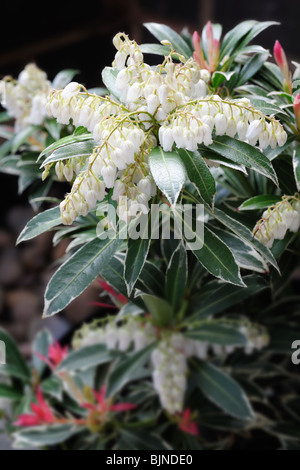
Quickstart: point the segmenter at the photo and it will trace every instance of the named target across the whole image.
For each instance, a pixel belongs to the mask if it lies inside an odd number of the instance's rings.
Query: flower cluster
[[[156,187],[150,174],[147,161],[147,157],[152,148],[156,146],[156,140],[154,136],[146,132],[136,119],[132,119],[135,113],[131,113],[123,106],[111,100],[94,95],[90,95],[87,91],[80,92],[82,86],[72,81],[63,91],[55,91],[50,95],[47,105],[47,111],[57,118],[58,122],[66,124],[72,119],[74,126],[84,126],[92,133],[95,140],[95,147],[88,160],[88,170],[81,172],[86,160],[82,157],[76,157],[66,163],[58,162],[55,167],[59,180],[64,178],[71,181],[76,174],[71,192],[61,204],[61,212],[64,223],[71,224],[78,214],[86,215],[88,211],[96,206],[97,201],[102,201],[106,193],[105,188],[114,188],[112,198],[118,201],[120,197],[126,198],[127,204],[126,211],[122,206],[118,206],[118,216],[127,222],[131,207],[141,203],[147,208],[149,199],[156,193]]]
[[[85,325],[77,332],[72,345],[77,348],[89,345],[102,343],[106,345],[107,349],[111,350],[116,349],[122,351],[127,351],[132,345],[134,350],[138,351],[144,348],[156,340],[156,329],[149,323],[142,323],[136,319],[132,318],[121,326],[117,326],[115,322],[111,321],[102,327],[94,327],[89,325]]]
[[[217,95],[213,95],[202,99],[188,103],[177,110],[169,116],[159,130],[160,143],[165,151],[171,150],[174,143],[179,148],[184,148],[190,151],[195,151],[200,144],[209,145],[213,142],[212,137],[213,131],[217,135],[227,135],[231,137],[237,136],[240,140],[245,141],[254,147],[258,143],[262,150],[270,146],[274,149],[277,145],[283,146],[287,140],[287,135],[279,122],[272,118],[267,118],[253,107],[248,99],[244,98],[237,100],[223,100]]]
[[[262,215],[262,217],[257,223],[253,230],[256,239],[269,248],[271,248],[275,239],[282,240],[285,236],[288,229],[292,232],[298,232],[300,225],[300,199],[296,195],[291,197],[283,197],[281,201],[265,210]]]
[[[204,360],[209,357],[209,352],[219,356],[232,353],[238,346],[233,345],[223,346],[202,341],[195,340],[188,338],[182,333],[162,330],[158,330],[149,322],[142,323],[139,318],[132,318],[118,326],[113,320],[101,327],[85,325],[77,332],[72,344],[76,349],[93,344],[105,344],[108,350],[117,350],[127,352],[132,346],[135,351],[140,351],[158,339],[158,345],[153,351],[151,356],[153,385],[160,399],[161,406],[172,415],[183,411],[185,389],[186,391],[187,362],[188,358],[195,357]],[[244,349],[245,354],[251,354],[254,350],[263,348],[269,342],[265,331],[261,331],[254,325],[241,325],[240,332],[248,339]]]
[[[28,64],[20,74],[16,81],[12,77],[6,76],[0,83],[1,105],[7,110],[9,115],[15,118],[15,131],[18,132],[23,128],[31,124],[38,125],[42,124],[46,116],[46,100],[51,88],[51,84],[47,79],[46,73],[40,69],[34,64]]]
[[[178,333],[171,334],[165,333],[159,341],[158,347],[152,353],[151,360],[153,368],[153,385],[158,394],[162,408],[172,414],[178,413],[183,410],[184,396],[186,390],[187,382],[186,378],[187,372],[187,359],[186,352],[184,348],[185,344],[185,339],[182,334]]]
[[[115,60],[113,64],[119,70],[116,81],[116,87],[120,90],[122,102],[126,103],[130,110],[138,110],[142,113],[148,113],[159,122],[164,121],[168,115],[179,106],[181,106],[192,99],[199,99],[207,96],[207,87],[206,83],[210,78],[209,71],[200,69],[195,60],[190,59],[184,63],[175,64],[172,60],[171,55],[166,58],[162,65],[158,65],[155,70],[147,64],[143,62],[143,56],[138,46],[134,41],[130,41],[126,35],[118,34],[114,39],[114,43],[118,50]],[[145,128],[151,127],[151,118],[147,114],[141,118],[145,120]],[[122,55],[122,61],[119,59]]]
[[[113,65],[117,71],[114,86],[120,102],[114,96],[102,97],[90,93],[81,85],[76,82],[69,83],[64,89],[59,91],[53,90],[47,101],[47,112],[63,124],[68,124],[71,119],[74,126],[85,126],[93,135],[95,146],[90,156],[84,159],[76,157],[73,162],[56,163],[56,171],[59,179],[64,178],[71,182],[75,176],[71,191],[61,203],[62,223],[71,224],[80,213],[84,215],[105,197],[106,189],[114,188],[112,198],[118,202],[117,212],[121,220],[128,221],[137,214],[137,206],[141,205],[148,210],[148,202],[156,193],[157,189],[149,170],[148,156],[152,149],[160,144],[164,151],[169,151],[175,146],[193,151],[197,149],[199,144],[211,145],[213,134],[235,136],[253,145],[258,143],[262,150],[269,146],[284,145],[287,136],[280,123],[273,118],[268,118],[254,108],[246,98],[238,100],[223,100],[217,95],[209,96],[207,84],[210,79],[210,72],[206,69],[201,69],[197,61],[192,58],[187,60],[177,54],[178,63],[173,62],[174,51],[170,43],[171,52],[160,65],[154,68],[145,63],[142,52],[136,42],[130,40],[125,34],[118,33],[113,41],[117,51]]]

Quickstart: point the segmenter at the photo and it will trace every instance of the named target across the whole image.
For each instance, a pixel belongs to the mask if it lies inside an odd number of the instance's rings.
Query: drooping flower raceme
[[[254,236],[263,244],[269,248],[271,248],[275,239],[282,240],[285,236],[288,229],[292,232],[298,232],[300,225],[300,198],[297,195],[289,197],[284,196],[281,201],[265,210],[262,215],[262,217],[257,223],[253,230]]]
[[[157,189],[149,170],[148,155],[154,147],[160,144],[164,151],[171,151],[173,146],[193,151],[201,144],[208,146],[212,143],[212,134],[236,136],[252,145],[258,144],[263,150],[269,145],[273,148],[277,145],[283,145],[286,140],[286,134],[280,123],[273,118],[267,118],[253,107],[248,99],[232,100],[227,99],[223,100],[217,95],[209,96],[207,84],[211,74],[206,70],[201,70],[198,63],[193,59],[186,60],[181,58],[182,62],[174,63],[171,54],[167,56],[162,64],[154,68],[145,63],[139,46],[122,33],[116,35],[113,41],[117,51],[113,65],[117,70],[115,85],[119,95],[120,101],[113,97],[101,97],[90,93],[82,86],[75,82],[68,84],[64,90],[54,91],[50,94],[47,104],[47,112],[56,118],[59,123],[68,124],[71,119],[75,126],[84,126],[92,133],[96,144],[88,158],[75,157],[73,162],[56,163],[56,171],[60,179],[64,178],[70,181],[75,177],[71,191],[61,204],[62,221],[66,224],[71,224],[79,214],[85,214],[104,198],[107,189],[113,188],[112,198],[119,202],[117,212],[121,220],[129,221],[136,205],[141,204],[148,210],[148,202],[156,193]]]
[[[31,124],[36,125],[42,124],[46,116],[46,99],[52,87],[50,81],[48,81],[46,73],[32,63],[27,65],[16,80],[8,76],[3,79],[0,84],[1,105],[7,110],[9,115],[15,118],[15,131],[18,132],[23,128]]]
[[[141,322],[141,319],[132,317],[120,325],[113,321],[108,322],[105,326],[89,325],[84,325],[76,334],[73,341],[73,345],[75,349],[94,344],[105,344],[108,349],[126,352],[131,348],[137,352],[157,341],[158,343],[151,355],[152,374],[153,386],[157,393],[162,407],[171,414],[181,413],[184,407],[184,397],[187,384],[188,360],[192,356],[203,360],[208,358],[211,350],[215,355],[231,354],[235,349],[236,345],[224,346],[191,339],[180,332],[174,332],[167,330],[157,330],[149,321]],[[242,324],[240,330],[247,340],[244,350],[245,354],[251,354],[254,350],[263,348],[269,341],[264,330],[260,331],[257,326]]]

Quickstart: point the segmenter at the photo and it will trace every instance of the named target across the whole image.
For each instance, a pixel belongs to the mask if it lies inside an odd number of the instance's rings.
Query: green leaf
[[[271,251],[254,238],[252,232],[248,228],[238,221],[234,219],[221,210],[216,208],[215,207],[213,211],[209,206],[210,205],[205,204],[205,209],[208,213],[240,238],[245,241],[257,251],[279,272],[279,268],[275,259]]]
[[[141,297],[146,306],[147,310],[151,315],[156,326],[161,326],[161,327],[170,325],[171,321],[172,321],[174,312],[172,306],[164,299],[148,294],[143,294],[139,297]]]
[[[54,398],[59,401],[61,401],[63,396],[63,384],[59,377],[53,376],[52,376],[45,380],[41,383],[41,387],[42,393]]]
[[[260,111],[265,115],[275,115],[279,113],[284,113],[284,111],[277,105],[271,100],[269,98],[265,98],[261,96],[257,97],[258,96],[252,96],[251,93],[248,97],[251,103],[255,108],[256,109]],[[279,147],[280,150],[283,147]],[[271,149],[274,150],[276,149]]]
[[[220,53],[220,59],[223,59],[225,56],[230,55],[240,41],[253,27],[257,22],[254,20],[246,20],[248,21],[241,22],[226,34],[222,42]]]
[[[52,208],[40,213],[31,219],[24,228],[20,234],[18,238],[16,243],[18,244],[24,241],[29,240],[60,224],[61,224],[60,207],[56,206],[57,207]]]
[[[291,356],[294,350],[291,347],[294,340],[300,338],[300,329],[294,328],[288,328],[283,324],[273,326],[269,326],[268,331],[270,338],[269,344],[267,346],[267,350],[277,353],[284,354]]]
[[[201,291],[194,300],[192,310],[192,314],[193,318],[203,319],[215,314],[226,311],[229,308],[249,298],[267,288],[268,286],[267,282],[260,276],[251,274],[242,278],[246,286],[246,287],[242,289],[233,285],[229,285],[226,283],[216,280],[211,281],[202,287]]]
[[[73,69],[65,69],[57,73],[53,80],[52,85],[53,88],[58,90],[64,88],[67,84],[71,82],[75,75],[79,73],[79,70]]]
[[[266,53],[261,53],[253,55],[249,60],[243,67],[239,75],[238,80],[237,86],[240,86],[244,84],[250,80],[255,74],[264,64],[267,59],[269,55],[269,54],[268,50]]]
[[[115,367],[111,372],[108,378],[107,395],[109,397],[116,394],[123,386],[132,380],[132,377],[134,377],[138,369],[141,369],[149,359],[152,351],[156,345],[156,343],[153,343],[141,350],[133,353],[129,356],[117,363]]]
[[[239,45],[239,49],[243,48],[259,34],[271,26],[276,25],[280,25],[280,23],[275,21],[271,21],[259,22],[255,21],[255,23],[253,26],[243,39]]]
[[[187,330],[183,335],[194,340],[208,342],[212,344],[229,345],[245,345],[247,342],[247,338],[241,333],[237,327],[226,325],[220,321],[213,321],[202,324],[199,328],[195,328],[192,330]]]
[[[20,169],[18,168],[18,164],[20,160],[19,156],[11,155],[4,158],[1,158],[0,163],[0,172],[3,173],[13,175],[19,175],[20,173]]]
[[[167,442],[163,440],[161,436],[157,434],[148,432],[140,429],[136,430],[129,430],[125,428],[120,431],[121,438],[121,442],[119,443],[118,450],[166,450],[172,450],[172,449]]]
[[[111,353],[109,352],[104,344],[92,344],[73,351],[69,353],[67,357],[61,362],[59,366],[56,370],[58,371],[65,370],[69,371],[87,369],[91,367],[109,362],[112,358]]]
[[[32,357],[33,365],[37,372],[40,378],[43,373],[46,367],[45,362],[37,355],[41,355],[44,357],[48,358],[49,348],[53,342],[53,338],[51,334],[48,330],[44,329],[37,334],[34,340],[33,345],[33,352]]]
[[[236,73],[235,71],[227,72],[219,71],[215,71],[212,76],[212,84],[215,89],[217,89],[223,82],[228,81],[230,80],[232,76]]]
[[[253,197],[245,201],[240,205],[238,210],[240,211],[251,210],[259,210],[270,206],[271,205],[275,204],[281,200],[281,196],[271,195],[260,195]]]
[[[119,70],[116,68],[109,67],[105,67],[102,72],[102,80],[104,84],[110,93],[120,101],[122,93],[121,90],[116,87],[116,80]]]
[[[293,167],[295,178],[296,183],[298,191],[300,191],[300,148],[299,144],[296,148],[296,149],[293,154]]]
[[[177,151],[184,163],[187,173],[189,179],[194,185],[203,199],[209,204],[211,204],[216,190],[215,181],[206,164],[202,157],[198,151],[192,152],[188,151],[184,149],[178,149]]]
[[[28,139],[34,132],[37,128],[37,126],[29,125],[31,126],[26,127],[16,134],[12,141],[12,152],[15,153],[23,143],[27,141]]]
[[[175,205],[184,183],[186,179],[185,167],[177,152],[164,152],[160,146],[152,150],[149,155],[149,164],[152,175],[157,185],[172,205]]]
[[[89,140],[93,140],[92,136],[89,132],[84,134],[74,135],[69,135],[58,140],[47,147],[41,152],[38,158],[38,160],[45,155],[54,151],[59,148],[78,142],[88,141]]]
[[[85,290],[98,275],[101,275],[102,271],[109,263],[115,253],[121,245],[122,241],[117,233],[115,237],[107,240],[94,239],[82,247],[71,256],[55,273],[48,284],[45,294],[45,303],[43,317],[51,316],[65,308],[68,304]]]
[[[16,432],[13,435],[14,441],[14,445],[16,448],[37,447],[47,446],[59,444],[65,441],[76,434],[80,433],[83,428],[72,424],[54,424],[50,426],[42,426],[26,428]]]
[[[200,262],[211,274],[218,278],[239,286],[245,286],[241,278],[239,268],[235,261],[232,253],[228,247],[223,243],[219,237],[218,237],[205,226],[204,225],[203,233],[196,231],[195,234],[196,242],[203,245],[201,249],[193,248],[193,245],[187,242],[187,246],[189,247]],[[189,226],[189,222],[187,222],[185,217],[183,221],[185,226],[187,226],[190,234],[193,228]],[[175,209],[175,217],[178,213]]]
[[[49,164],[55,162],[62,160],[68,159],[74,157],[81,157],[86,156],[86,157],[91,155],[96,144],[95,140],[89,140],[82,142],[75,142],[58,148],[51,153],[42,163],[41,167],[44,167]]]
[[[264,153],[270,161],[272,161],[280,155],[286,153],[286,152],[289,148],[291,144],[295,139],[295,135],[290,135],[287,140],[285,144],[281,147],[278,146],[277,145],[275,149],[271,149],[271,147],[268,147],[268,148],[264,150]]]
[[[261,255],[248,243],[241,239],[235,235],[224,230],[214,227],[213,230],[230,249],[234,256],[236,262],[240,268],[246,269],[257,272],[264,273],[269,272],[269,269],[265,261]]]
[[[174,312],[178,310],[182,304],[187,280],[187,257],[186,250],[181,242],[178,247],[174,252],[169,263],[166,274],[166,278],[165,293],[167,301],[172,305]]]
[[[138,280],[138,284],[142,284],[142,287],[151,293],[160,296],[164,296],[164,289],[165,279],[163,274],[161,270],[157,268],[155,264],[147,260]]]
[[[144,54],[148,53],[151,54],[163,56],[167,56],[170,54],[171,50],[172,49],[168,46],[165,46],[161,44],[151,43],[147,44],[144,44],[140,45],[141,52]]]
[[[187,59],[193,56],[193,51],[190,47],[180,35],[168,26],[162,24],[154,23],[145,23],[144,25],[153,36],[160,41],[165,40],[169,40],[172,45],[174,50],[180,54],[181,54]]]
[[[272,165],[268,158],[256,148],[246,143],[230,137],[228,136],[217,136],[208,148],[213,150],[228,159],[252,169],[272,180],[277,186],[278,184],[277,177]]]
[[[225,412],[230,415],[237,418],[250,420],[254,418],[253,410],[243,390],[236,381],[222,371],[210,363],[200,361],[201,364],[194,375],[195,380],[204,395],[211,401],[221,408]]]
[[[11,120],[11,116],[9,115],[7,111],[4,111],[0,113],[0,123],[5,122]]]
[[[30,371],[25,360],[19,350],[17,345],[13,339],[5,330],[0,328],[0,341],[3,341],[5,345],[6,359],[6,364],[0,366],[0,372],[9,375],[11,371],[13,376],[19,377],[24,380],[28,380],[30,377]]]
[[[3,383],[0,383],[0,397],[3,398],[7,398],[10,400],[16,400],[20,401],[21,397],[22,399],[23,394],[22,392],[18,390],[13,386],[8,385]],[[1,373],[1,369],[0,367],[0,371]]]
[[[31,175],[25,172],[23,174],[21,171],[21,173],[18,180],[18,195],[21,195],[37,178],[37,174],[33,175],[32,173]]]
[[[125,296],[127,295],[127,290],[123,275],[124,269],[124,261],[119,258],[118,254],[113,256],[108,264],[101,269],[101,275],[105,280],[109,284],[117,291]]]
[[[143,268],[146,261],[149,250],[151,240],[147,233],[141,233],[141,237],[136,239],[130,238],[128,240],[128,245],[125,262],[124,271],[124,279],[126,283],[129,297],[141,272]],[[148,226],[144,229],[148,231]],[[143,237],[146,236],[146,238]]]
[[[280,421],[275,424],[270,426],[267,426],[268,431],[273,434],[282,438],[294,440],[299,441],[300,439],[300,435],[299,424],[294,424],[290,422],[289,422]]]

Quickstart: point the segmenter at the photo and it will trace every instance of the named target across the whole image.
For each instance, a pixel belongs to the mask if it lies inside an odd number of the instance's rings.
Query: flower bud
[[[68,101],[69,100],[73,97],[77,95],[80,91],[80,87],[79,83],[75,82],[70,82],[64,89],[61,94],[61,97],[66,100]]]
[[[294,100],[294,106],[293,104],[294,109],[294,113],[296,118],[296,122],[298,130],[300,130],[300,94],[297,94]]]

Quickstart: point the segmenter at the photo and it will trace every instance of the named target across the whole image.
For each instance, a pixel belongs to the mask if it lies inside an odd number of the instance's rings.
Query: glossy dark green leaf
[[[137,287],[145,292],[159,296],[164,296],[164,290],[165,278],[163,273],[154,263],[150,261],[146,261],[146,262],[140,275],[137,283]]]
[[[205,285],[195,299],[193,304],[192,317],[205,318],[218,313],[223,312],[230,307],[235,305],[251,297],[269,286],[263,277],[253,274],[242,277],[246,287],[242,289],[236,286],[232,285],[216,280],[211,281]]]
[[[94,345],[89,345],[76,350],[71,351],[63,361],[62,361],[57,369],[57,371],[65,370],[70,371],[76,370],[87,369],[91,367],[109,362],[112,358],[111,353],[109,352],[104,344],[92,344]]]
[[[229,345],[245,345],[247,342],[247,338],[239,331],[238,327],[222,324],[222,322],[215,321],[209,321],[211,322],[204,323],[200,326],[191,330],[188,330],[183,334],[187,337],[195,340],[200,341],[208,342],[212,344]]]
[[[129,357],[126,357],[117,363],[111,372],[108,379],[107,392],[107,396],[109,397],[116,394],[124,385],[131,381],[135,374],[138,369],[142,368],[149,359],[154,348],[156,343],[152,343],[152,344],[141,350],[137,352],[133,352]]]
[[[91,155],[95,146],[96,146],[96,142],[92,139],[81,142],[75,142],[58,148],[53,151],[42,163],[41,167],[44,167],[49,164],[55,162],[67,159],[74,157],[87,157]]]
[[[211,149],[228,159],[252,169],[272,180],[276,185],[278,183],[276,174],[271,163],[265,155],[256,148],[246,143],[230,137],[228,136],[217,136],[209,147]]]
[[[105,67],[102,72],[102,80],[105,86],[111,94],[119,100],[121,99],[121,90],[116,87],[116,79],[119,71],[115,68],[109,67]]]
[[[251,30],[256,23],[256,21],[252,20],[247,20],[237,25],[233,29],[226,33],[222,42],[220,54],[221,59],[225,57],[225,56],[229,56],[239,43],[244,36]]]
[[[229,248],[232,252],[236,262],[240,268],[241,268],[265,274],[269,272],[269,268],[264,259],[257,251],[253,249],[250,244],[241,239],[232,233],[215,227],[213,227],[213,230]]]
[[[56,445],[66,441],[71,437],[81,432],[83,428],[72,424],[54,424],[50,426],[42,426],[26,428],[20,430],[14,433],[14,444],[16,448],[39,447]]]
[[[121,430],[121,442],[119,443],[118,450],[156,450],[160,451],[165,450],[172,450],[172,447],[158,434],[152,433],[145,430],[130,430],[125,428]]]
[[[42,356],[45,358],[49,358],[49,347],[53,342],[53,338],[51,334],[48,330],[44,329],[37,334],[34,340],[33,345],[33,352],[32,357],[33,365],[39,376],[42,375],[46,367],[45,362],[39,357]]]
[[[12,152],[15,153],[23,143],[25,143],[28,139],[34,132],[37,128],[37,126],[29,125],[31,126],[26,127],[17,133],[14,137],[12,143]]]
[[[197,384],[205,396],[219,407],[226,413],[236,418],[252,420],[254,417],[253,410],[245,393],[238,383],[230,376],[210,363],[201,361],[201,363],[194,376]]]
[[[181,54],[187,59],[193,55],[193,51],[183,38],[176,32],[168,26],[162,24],[156,23],[145,23],[144,25],[153,36],[157,38],[159,41],[166,40],[170,41],[172,45],[174,50],[180,54]]]
[[[20,352],[18,346],[14,340],[4,329],[0,328],[0,341],[4,341],[5,348],[6,364],[0,365],[0,372],[6,375],[11,375],[15,377],[18,377],[24,380],[29,380],[30,376],[30,371],[26,362],[24,358]]]
[[[300,191],[300,146],[298,145],[295,150],[293,156],[293,166],[295,178],[296,183],[298,191]]]
[[[53,80],[52,85],[54,89],[60,89],[64,88],[67,84],[71,82],[75,75],[79,73],[79,70],[75,69],[65,69],[57,73]]]
[[[16,243],[18,244],[24,241],[29,240],[43,233],[56,226],[61,224],[60,207],[58,206],[53,208],[46,210],[40,213],[31,219],[24,228],[20,234],[18,238]]]
[[[175,312],[179,309],[182,303],[186,285],[187,279],[187,256],[186,251],[182,243],[181,243],[173,254],[167,268],[166,275],[166,281],[165,290],[166,298],[173,308]]]
[[[252,210],[259,210],[270,206],[271,205],[275,204],[281,200],[281,196],[271,195],[258,195],[244,201],[239,207],[239,211]]]
[[[202,248],[193,248],[193,244],[188,243],[189,247],[200,262],[208,271],[216,277],[226,281],[227,282],[240,286],[245,286],[241,278],[239,268],[235,261],[232,253],[228,247],[211,231],[204,225],[203,234],[195,232],[195,237],[199,244],[202,244]],[[188,224],[185,219],[183,224]]]
[[[189,180],[193,183],[196,188],[201,196],[208,204],[212,203],[214,195],[216,191],[215,181],[200,153],[198,151],[192,152],[188,151],[185,149],[177,149],[178,154],[183,161],[186,169]]]
[[[181,191],[183,185],[186,179],[186,174],[185,167],[177,152],[164,152],[162,147],[158,146],[151,151],[149,155],[149,164],[151,172],[156,184],[172,205],[175,205]]]
[[[92,140],[92,136],[89,132],[84,134],[74,135],[69,135],[60,139],[46,147],[40,154],[38,160],[42,157],[62,147],[78,142],[82,142]]]
[[[174,315],[174,311],[172,307],[169,302],[162,298],[147,294],[143,294],[139,297],[141,297],[146,306],[147,310],[151,315],[156,326],[161,326],[161,327],[170,325]]]
[[[136,239],[130,238],[128,240],[128,246],[125,260],[124,273],[124,279],[126,283],[129,297],[143,268],[146,261],[150,246],[151,240],[148,234],[148,225],[142,229],[141,237]]]
[[[0,398],[6,398],[12,401],[17,400],[19,401],[22,397],[22,392],[18,390],[14,387],[13,386],[2,383],[0,383]],[[0,374],[1,372],[1,366],[0,368]]]
[[[279,268],[275,259],[271,251],[254,238],[252,232],[244,225],[238,221],[231,217],[223,211],[214,207],[214,211],[208,206],[210,205],[205,205],[205,209],[211,216],[217,220],[240,238],[249,244],[255,250],[259,252],[265,259],[268,262],[273,266],[279,271]]]
[[[65,308],[70,302],[81,294],[102,271],[109,263],[111,259],[121,245],[122,242],[117,233],[114,238],[103,240],[97,238],[92,240],[83,246],[70,257],[55,273],[48,284],[45,294],[44,312],[42,316],[46,317],[51,316]]]
[[[253,55],[249,60],[243,67],[239,75],[238,80],[237,86],[240,86],[248,82],[262,66],[265,62],[269,56],[269,52],[268,51],[266,52]]]
[[[142,53],[145,54],[151,54],[163,56],[167,56],[170,54],[171,50],[169,46],[165,46],[161,44],[152,43],[142,44],[140,47]]]

